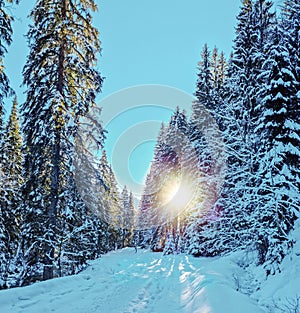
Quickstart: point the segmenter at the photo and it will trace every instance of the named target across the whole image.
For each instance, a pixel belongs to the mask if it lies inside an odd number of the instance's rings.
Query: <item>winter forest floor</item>
[[[227,256],[210,258],[196,258],[182,254],[178,255],[165,255],[144,250],[138,250],[137,254],[133,248],[127,248],[109,253],[91,262],[87,269],[77,275],[60,278],[37,283],[30,286],[0,291],[0,313],[7,313],[154,313],[292,313],[300,313],[300,224],[294,230],[295,245],[293,250],[284,260],[281,266],[281,272],[266,279],[263,269],[256,266],[252,261],[256,257],[250,253],[237,252]]]
[[[45,313],[49,312],[76,313],[166,313],[186,312],[193,313],[258,313],[269,312],[266,307],[262,308],[263,301],[258,300],[263,296],[247,296],[239,291],[247,292],[247,288],[257,288],[253,272],[240,268],[243,257],[239,252],[226,257],[206,258],[196,258],[185,255],[170,255],[164,256],[160,253],[155,253],[140,249],[136,254],[133,248],[128,248],[112,252],[90,263],[87,269],[78,275],[55,279],[38,283],[26,287],[0,291],[0,313]],[[278,278],[265,288],[270,304],[278,289],[287,287],[286,282],[294,279],[295,289],[300,278],[299,268],[294,267],[295,272],[299,273],[295,276],[287,277],[282,281]],[[288,311],[277,311],[273,308],[270,312],[290,312]]]

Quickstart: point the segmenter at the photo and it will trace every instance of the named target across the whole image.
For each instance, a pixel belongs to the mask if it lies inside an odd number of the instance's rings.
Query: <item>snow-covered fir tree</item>
[[[0,288],[13,286],[17,283],[14,274],[19,271],[17,262],[19,249],[20,238],[21,212],[20,213],[21,195],[20,189],[23,181],[22,170],[22,163],[23,159],[21,150],[22,142],[19,125],[18,110],[17,106],[18,106],[17,100],[15,97],[12,108],[5,130],[3,141],[3,145],[1,148],[1,165],[0,210],[2,229],[2,234],[1,238],[2,242],[0,254],[1,254],[1,269],[0,273],[3,284],[0,284]]]
[[[221,212],[219,219],[211,218],[205,227],[206,235],[212,239],[214,244],[209,244],[211,248],[216,247],[220,251],[228,251],[242,246],[247,247],[252,238],[248,231],[253,221],[251,217],[255,207],[256,174],[258,161],[256,155],[260,143],[258,134],[254,131],[258,122],[259,112],[255,109],[259,100],[258,91],[263,83],[260,76],[262,64],[265,57],[265,48],[264,44],[268,39],[274,20],[274,14],[271,10],[271,1],[244,1],[237,19],[236,37],[234,41],[234,49],[228,65],[227,77],[224,84],[223,115],[222,127],[227,153],[227,173],[220,200]],[[218,233],[222,234],[216,238]]]
[[[121,194],[121,198],[122,206],[120,214],[121,215],[122,235],[122,246],[124,247],[128,246],[132,244],[133,237],[135,213],[133,212],[135,211],[134,206],[134,201],[132,192],[129,192],[126,186],[124,186],[124,187]]]
[[[102,199],[103,203],[103,210],[101,213],[102,218],[104,219],[109,226],[109,229],[107,235],[111,247],[121,247],[122,243],[122,226],[120,217],[122,216],[122,206],[118,186],[112,166],[108,162],[107,155],[105,150],[103,150],[99,166],[100,174],[103,179],[106,186]]]
[[[194,196],[192,185],[192,178],[189,174],[193,155],[195,155],[194,149],[190,144],[189,133],[189,126],[185,112],[181,112],[178,107],[170,119],[168,126],[162,125],[158,138],[154,153],[154,158],[146,182],[144,193],[141,200],[139,220],[143,221],[145,226],[150,228],[148,234],[147,240],[151,243],[151,249],[155,251],[160,251],[164,250],[164,253],[174,253],[183,249],[184,243],[183,239],[187,216],[188,207],[191,203]],[[194,153],[186,155],[190,145],[190,151]],[[182,167],[183,163],[185,167]]]
[[[282,20],[284,32],[284,36],[287,42],[287,48],[289,52],[291,59],[292,70],[298,84],[298,90],[299,92],[300,73],[300,13],[300,0],[286,0],[282,8]],[[299,93],[298,94],[298,101],[299,99]]]
[[[0,59],[0,141],[1,143],[3,133],[4,123],[3,119],[4,117],[4,98],[13,93],[13,92],[9,85],[9,80],[5,72],[4,57],[7,52],[7,48],[12,42],[12,37],[13,31],[12,24],[13,20],[14,20],[10,10],[6,7],[10,3],[17,3],[20,1],[6,0],[0,0]]]
[[[95,98],[102,85],[102,77],[95,67],[97,55],[100,51],[99,33],[92,25],[92,13],[97,9],[96,2],[83,0],[74,3],[70,1],[56,1],[42,0],[37,2],[30,15],[33,21],[27,36],[29,44],[30,52],[23,72],[24,78],[24,83],[27,87],[26,100],[22,107],[24,142],[26,151],[25,160],[25,183],[23,189],[23,205],[24,221],[22,227],[22,248],[26,265],[24,272],[24,281],[30,281],[33,276],[40,278],[41,272],[44,280],[51,278],[55,275],[54,270],[57,257],[57,244],[62,240],[59,235],[62,223],[66,222],[59,217],[68,216],[80,212],[83,216],[78,217],[81,221],[72,226],[72,219],[67,220],[69,228],[81,227],[88,218],[85,198],[76,191],[74,172],[73,174],[76,141],[82,145],[83,141],[76,139],[81,118],[87,116],[91,107],[95,105]],[[71,267],[76,259],[85,260],[80,247],[72,252]],[[96,140],[101,145],[103,141],[103,135],[100,128]],[[90,122],[96,121],[91,118]],[[88,237],[84,239],[89,241]]]
[[[257,236],[257,245],[259,252],[260,262],[265,264],[272,273],[286,254],[288,249],[292,244],[292,240],[288,235],[294,225],[295,220],[299,215],[299,208],[300,198],[299,191],[300,129],[299,118],[295,106],[295,101],[298,83],[292,69],[291,57],[287,48],[288,44],[281,28],[278,24],[274,29],[266,60],[263,65],[264,71],[262,75],[265,79],[266,84],[260,91],[261,100],[259,109],[262,113],[257,131],[261,134],[260,140],[261,144],[259,154],[260,161],[258,174],[259,178],[259,183],[255,218],[258,223],[255,228]]]
[[[212,98],[211,91],[213,87],[213,75],[211,69],[211,54],[210,52],[207,44],[205,44],[202,51],[201,55],[201,59],[198,65],[197,81],[195,94],[198,100],[201,104],[205,106],[209,109],[212,104]],[[217,50],[214,51],[217,53]]]

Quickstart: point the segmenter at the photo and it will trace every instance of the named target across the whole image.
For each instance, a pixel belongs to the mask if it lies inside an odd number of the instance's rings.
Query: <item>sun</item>
[[[166,202],[168,202],[172,201],[172,200],[176,195],[178,193],[179,189],[180,188],[179,183],[175,182],[177,183],[169,184],[171,185],[166,187],[169,187],[165,189],[167,189],[166,192],[165,196]]]
[[[182,178],[172,178],[167,181],[162,188],[160,192],[161,194],[161,198],[164,209],[168,215],[173,216],[177,215],[187,210],[194,196],[194,188],[188,180]]]

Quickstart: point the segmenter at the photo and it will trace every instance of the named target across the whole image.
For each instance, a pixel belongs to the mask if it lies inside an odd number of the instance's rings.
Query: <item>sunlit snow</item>
[[[55,279],[48,281],[37,283],[31,286],[2,291],[0,293],[1,312],[10,313],[44,313],[51,312],[74,313],[90,313],[94,312],[105,313],[174,313],[178,312],[201,313],[261,313],[265,312],[256,306],[255,301],[237,291],[232,271],[238,269],[238,265],[231,259],[213,258],[195,258],[184,255],[174,255],[164,256],[160,253],[156,253],[140,250],[136,253],[133,248],[127,248],[120,251],[110,253],[95,261],[83,272],[78,275]]]

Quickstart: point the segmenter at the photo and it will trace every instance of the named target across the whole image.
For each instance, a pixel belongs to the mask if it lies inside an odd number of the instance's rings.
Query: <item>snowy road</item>
[[[2,291],[0,293],[0,313],[46,313],[50,312],[75,313],[172,313],[180,312],[201,313],[264,313],[249,298],[236,291],[232,274],[235,270],[236,264],[228,262],[224,265],[219,259],[197,259],[183,255],[171,256],[164,256],[159,253],[153,253],[146,251],[139,251],[135,254],[134,249],[126,249],[110,253],[95,261],[83,272],[76,276],[61,278],[35,284],[31,286]]]

